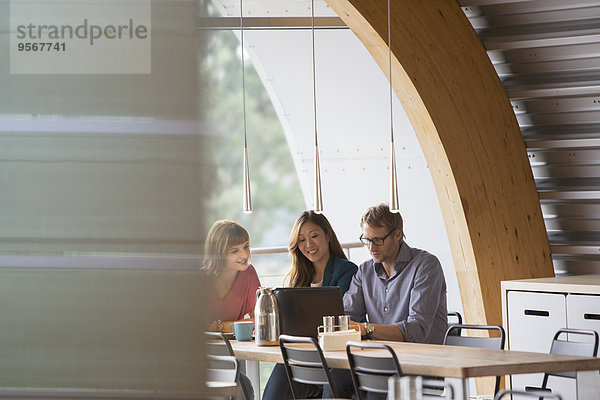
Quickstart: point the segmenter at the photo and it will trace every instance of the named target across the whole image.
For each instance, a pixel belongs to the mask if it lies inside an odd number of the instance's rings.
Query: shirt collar
[[[396,259],[394,267],[396,272],[396,274],[402,271],[411,258],[410,259],[411,248],[403,241],[402,241],[398,255]],[[374,267],[377,274],[387,277],[383,267],[382,263],[374,262]]]
[[[411,259],[410,252],[411,254],[411,248],[403,241],[402,241],[400,249],[398,256],[396,260],[396,268],[398,265],[398,263],[408,263]]]

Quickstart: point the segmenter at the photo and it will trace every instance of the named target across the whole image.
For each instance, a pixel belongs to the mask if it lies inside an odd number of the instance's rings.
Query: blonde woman
[[[209,329],[215,331],[230,332],[229,326],[233,322],[244,318],[246,314],[253,315],[256,299],[256,291],[260,285],[259,279],[254,268],[250,263],[249,233],[243,227],[234,221],[226,220],[218,220],[212,227],[207,236],[202,270],[207,274],[209,282],[207,288],[209,320],[213,321]]]
[[[354,275],[358,269],[356,265],[347,259],[329,221],[322,214],[318,214],[313,211],[304,211],[296,220],[291,233],[288,248],[292,262],[292,266],[286,279],[290,287],[315,286],[339,286],[343,295],[347,291]],[[286,374],[285,369],[282,364],[276,364],[268,381],[263,394],[263,400],[277,400],[293,398]],[[323,388],[313,385],[294,383],[298,395],[302,398],[318,396]]]

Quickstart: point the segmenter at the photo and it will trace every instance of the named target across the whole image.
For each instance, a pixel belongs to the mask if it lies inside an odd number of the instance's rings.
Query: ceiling
[[[504,0],[460,0],[459,3],[481,40],[505,88],[522,131],[536,184],[552,250],[556,274],[600,273],[600,2],[588,0],[540,0],[526,1]],[[262,20],[277,19],[278,30],[286,26],[286,19],[297,28],[310,28],[310,0],[243,0],[247,29],[269,29]],[[343,28],[343,24],[323,0],[315,0],[316,25]],[[239,0],[213,0],[222,15],[232,17],[228,24],[237,26],[239,19]]]

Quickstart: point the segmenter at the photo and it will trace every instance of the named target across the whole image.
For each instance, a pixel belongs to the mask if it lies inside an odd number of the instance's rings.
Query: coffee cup
[[[253,321],[238,321],[231,324],[230,327],[231,331],[234,333],[235,337],[238,341],[249,341],[252,339],[253,327]]]

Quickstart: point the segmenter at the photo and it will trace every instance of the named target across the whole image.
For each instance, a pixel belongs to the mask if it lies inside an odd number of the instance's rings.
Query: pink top
[[[215,320],[230,321],[243,319],[244,315],[249,314],[252,318],[256,301],[256,292],[260,285],[260,282],[254,267],[250,264],[245,271],[239,271],[231,288],[224,298],[220,299],[217,293],[211,285],[208,290],[208,313],[211,320]]]

